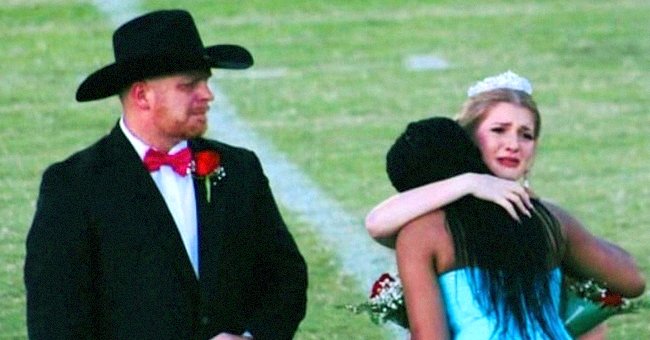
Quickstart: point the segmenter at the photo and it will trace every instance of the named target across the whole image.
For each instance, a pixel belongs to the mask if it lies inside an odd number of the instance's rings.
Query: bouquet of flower
[[[590,279],[584,281],[580,281],[570,277],[566,277],[561,310],[564,323],[566,328],[572,336],[576,337],[588,331],[613,315],[632,312],[642,307],[647,307],[647,302],[640,299],[634,300],[623,298],[620,294],[613,292],[604,285]]]
[[[610,290],[606,286],[591,279],[581,281],[570,277],[565,277],[565,283],[563,291],[561,310],[561,316],[565,326],[571,335],[576,337],[588,331],[613,315],[633,312],[641,308],[650,308],[650,302],[642,299],[628,299]],[[356,314],[366,313],[375,324],[383,324],[387,322],[392,322],[404,328],[409,328],[401,281],[398,276],[384,272],[374,283],[368,300],[360,304],[352,305],[346,305],[345,308]]]
[[[346,305],[345,308],[356,314],[367,313],[374,324],[383,324],[387,322],[392,322],[404,328],[408,328],[408,321],[401,282],[398,276],[387,273],[383,273],[374,283],[368,301],[355,305]]]

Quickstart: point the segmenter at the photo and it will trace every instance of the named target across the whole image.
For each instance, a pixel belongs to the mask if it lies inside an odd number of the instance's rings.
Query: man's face
[[[207,129],[207,114],[210,102],[214,99],[213,93],[208,86],[208,80],[211,75],[209,71],[192,71],[145,80],[148,89],[147,94],[153,119],[152,133],[163,139],[171,141],[178,141],[201,136]]]

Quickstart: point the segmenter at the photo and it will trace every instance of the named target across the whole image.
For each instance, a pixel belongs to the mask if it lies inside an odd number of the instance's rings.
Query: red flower
[[[379,295],[384,288],[391,282],[395,282],[395,280],[391,275],[387,273],[383,273],[374,283],[371,291],[370,298],[373,298]]]
[[[193,175],[199,179],[203,179],[205,185],[206,195],[206,199],[209,203],[211,201],[212,187],[216,182],[222,179],[226,174],[224,168],[220,165],[221,158],[220,154],[214,150],[203,150],[195,153],[192,168]]]
[[[209,176],[215,172],[219,168],[220,164],[220,154],[213,150],[203,150],[195,153],[194,157],[195,165],[194,172],[196,176],[203,177]]]
[[[603,304],[603,306],[616,307],[617,307],[623,304],[623,298],[620,294],[611,292],[612,291],[607,290],[600,299],[600,302],[604,303]]]

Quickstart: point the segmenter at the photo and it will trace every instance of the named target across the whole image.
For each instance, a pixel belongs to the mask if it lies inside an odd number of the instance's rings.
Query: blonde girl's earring
[[[529,189],[530,189],[530,187],[529,174],[527,170],[524,174],[523,179],[523,180],[522,184],[524,188]]]

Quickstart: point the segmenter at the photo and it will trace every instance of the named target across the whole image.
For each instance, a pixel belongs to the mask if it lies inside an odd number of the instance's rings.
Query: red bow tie
[[[146,153],[143,161],[146,168],[151,172],[159,170],[161,166],[166,165],[171,167],[175,172],[181,176],[187,175],[192,159],[192,155],[189,148],[184,148],[178,152],[170,155],[150,148]]]

